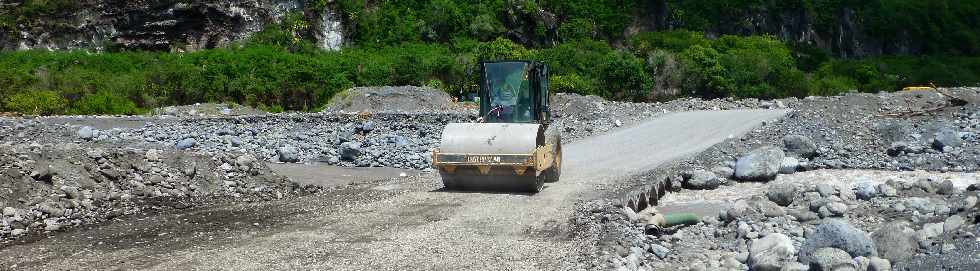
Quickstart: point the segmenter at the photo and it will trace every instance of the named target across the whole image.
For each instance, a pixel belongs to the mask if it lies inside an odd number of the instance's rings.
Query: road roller
[[[548,73],[547,66],[539,62],[518,60],[520,61],[485,61],[478,63],[480,117],[474,123],[449,123],[443,131],[439,148],[433,150],[432,164],[440,173],[445,188],[450,190],[515,191],[537,193],[549,182],[557,182],[560,176],[562,155],[560,132],[551,123],[549,106]]]

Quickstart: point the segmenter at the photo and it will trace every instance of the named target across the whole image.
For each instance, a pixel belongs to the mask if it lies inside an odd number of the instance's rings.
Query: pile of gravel
[[[103,221],[117,216],[142,212],[147,209],[175,208],[182,209],[224,198],[232,198],[236,201],[277,199],[303,192],[293,183],[271,172],[267,166],[249,154],[234,154],[206,155],[177,151],[152,149],[83,147],[70,143],[51,145],[32,144],[26,145],[3,143],[0,147],[0,208],[3,214],[0,218],[0,242],[6,242],[14,238],[45,232],[56,231],[66,227]]]
[[[202,117],[225,116],[261,115],[267,112],[246,106],[234,104],[208,103],[198,103],[198,104],[179,106],[172,106],[157,108],[151,111],[150,115],[154,116],[171,117]]]
[[[465,109],[454,103],[452,97],[446,93],[437,89],[427,87],[405,86],[384,86],[382,87],[355,87],[338,94],[326,105],[325,112],[367,112],[371,113],[414,112],[424,112],[428,113],[441,112],[457,112]]]

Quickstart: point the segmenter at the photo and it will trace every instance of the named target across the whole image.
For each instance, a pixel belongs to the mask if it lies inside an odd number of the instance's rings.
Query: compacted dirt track
[[[563,175],[560,182],[549,184],[539,194],[460,192],[443,190],[436,174],[424,174],[373,182],[360,183],[300,198],[260,203],[240,203],[192,209],[181,212],[126,217],[109,223],[81,228],[40,240],[9,246],[0,250],[0,269],[74,270],[81,269],[246,270],[292,269],[337,270],[544,270],[574,269],[593,244],[568,238],[576,201],[594,199],[599,195],[597,188],[649,170],[667,162],[697,153],[729,137],[743,134],[762,123],[782,116],[787,111],[765,110],[740,111],[703,111],[672,114],[564,145]]]

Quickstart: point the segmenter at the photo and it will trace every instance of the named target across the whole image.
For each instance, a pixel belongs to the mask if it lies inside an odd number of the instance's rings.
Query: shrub
[[[607,57],[607,62],[600,67],[601,74],[600,81],[602,85],[600,89],[602,96],[625,100],[640,101],[644,100],[649,93],[653,86],[653,81],[649,74],[645,72],[643,62],[631,54],[627,53],[615,53]]]
[[[572,42],[581,40],[594,39],[596,36],[594,23],[590,20],[582,18],[576,18],[560,25],[558,29],[558,33],[562,42]]]
[[[80,99],[74,102],[71,111],[74,114],[89,114],[112,115],[130,115],[139,114],[140,111],[132,100],[114,93],[107,91],[100,91],[94,94],[85,95]]]
[[[694,45],[686,50],[682,54],[682,61],[684,68],[684,78],[683,87],[685,91],[693,95],[711,98],[724,97],[728,95],[734,87],[734,82],[727,76],[726,71],[720,61],[721,55],[714,49],[698,45]]]
[[[51,115],[63,113],[68,101],[56,92],[52,91],[27,91],[13,95],[3,102],[6,109],[24,114],[35,115]]]
[[[520,45],[508,39],[502,38],[498,38],[490,42],[480,44],[477,48],[477,57],[481,60],[497,60],[520,59],[528,59],[531,55],[531,51]]]
[[[575,93],[585,95],[598,95],[598,94],[595,88],[596,84],[593,80],[583,77],[575,73],[564,75],[551,75],[549,78],[549,91],[552,93]]]

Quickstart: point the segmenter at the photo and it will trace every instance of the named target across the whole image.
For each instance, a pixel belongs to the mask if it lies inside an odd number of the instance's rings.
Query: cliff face
[[[318,12],[305,9],[303,0],[104,0],[100,1],[78,1],[71,10],[53,12],[44,16],[19,21],[13,30],[4,31],[0,37],[0,48],[21,50],[41,48],[55,50],[84,48],[102,50],[111,47],[154,50],[193,50],[220,47],[245,38],[263,29],[266,25],[279,22],[289,12],[303,12],[311,23],[312,35],[323,49],[338,49],[343,42],[343,31],[339,16],[329,10]],[[12,9],[25,1],[14,1],[4,6]]]
[[[345,17],[336,10],[334,0],[326,0],[326,10],[316,11],[307,4],[324,1],[294,0],[49,0],[40,2],[55,3],[70,3],[71,8],[31,14],[15,19],[3,13],[38,1],[13,0],[0,2],[0,29],[0,49],[15,50],[42,48],[56,50],[83,48],[100,50],[117,47],[132,49],[167,50],[193,50],[220,47],[245,38],[271,24],[280,22],[290,12],[301,12],[309,23],[307,32],[298,34],[315,39],[321,49],[339,49],[357,29],[344,23]],[[770,34],[787,41],[808,44],[825,49],[840,57],[860,57],[887,54],[919,53],[929,40],[911,38],[900,29],[895,33],[867,33],[864,20],[854,9],[844,7],[822,11],[817,15],[803,7],[795,8],[760,6],[745,8],[729,8],[725,6],[715,6],[713,12],[725,14],[721,17],[707,16],[700,19],[710,25],[692,25],[683,15],[703,11],[699,3],[676,0],[651,0],[631,14],[622,14],[633,20],[625,36],[640,32],[683,28],[704,31],[709,35],[733,34],[740,35]],[[554,44],[558,26],[569,19],[540,8],[535,16],[516,12],[519,0],[498,15],[507,29],[502,35],[525,45],[544,46]],[[543,38],[535,30],[542,25],[546,31]],[[614,40],[613,44],[622,45],[622,40]]]
[[[723,18],[712,18],[715,22],[704,31],[709,35],[717,36],[725,34],[742,35],[755,35],[768,34],[789,42],[808,44],[827,50],[839,57],[849,58],[871,56],[886,54],[908,54],[921,52],[921,42],[906,37],[909,33],[893,33],[887,36],[899,37],[888,41],[873,35],[881,33],[867,33],[862,24],[862,20],[852,8],[843,7],[834,11],[829,20],[820,25],[813,14],[802,8],[775,11],[764,8],[739,10],[734,12],[732,16]],[[686,10],[681,10],[667,0],[654,0],[635,16],[634,24],[627,30],[627,34],[643,31],[666,30],[689,27],[688,22],[683,21],[677,14],[690,12]]]

